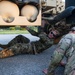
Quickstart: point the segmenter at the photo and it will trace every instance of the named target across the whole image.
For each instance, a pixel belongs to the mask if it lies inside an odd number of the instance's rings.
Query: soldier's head
[[[65,20],[60,21],[62,22],[56,23],[57,24],[53,25],[53,29],[51,26],[50,30],[51,28],[50,33],[52,33],[55,37],[53,38],[57,38],[61,37],[66,34],[70,31],[70,28],[71,24],[67,24],[66,25]],[[50,35],[49,36],[50,38]]]
[[[71,32],[75,33],[75,26],[71,28],[70,32]]]
[[[75,31],[75,27],[73,27],[72,26],[71,31]]]
[[[59,37],[60,36],[60,32],[59,29],[58,29],[55,27],[51,27],[49,30],[48,37],[51,39],[55,39]]]
[[[50,29],[50,31],[48,35],[48,36],[50,39],[54,39],[59,37],[60,33],[58,30],[54,29]]]
[[[55,39],[61,37],[69,32],[70,28],[70,25],[69,24],[63,25],[59,24],[55,26],[54,27],[49,29],[49,35],[48,33],[49,38],[51,38]]]

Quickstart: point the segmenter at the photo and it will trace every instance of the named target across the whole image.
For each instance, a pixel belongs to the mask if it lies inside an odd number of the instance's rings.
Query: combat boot
[[[0,53],[0,58],[4,58],[9,57],[14,55],[15,54],[11,51],[13,50],[5,49],[3,50],[1,50]]]

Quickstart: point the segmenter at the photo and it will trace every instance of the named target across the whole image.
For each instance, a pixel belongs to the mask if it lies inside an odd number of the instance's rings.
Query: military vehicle
[[[65,0],[65,7],[63,11],[59,12],[62,9],[62,6],[60,6],[61,9],[59,11],[57,10],[59,8],[59,5],[55,3],[58,6],[52,7],[51,9],[48,9],[49,8],[49,5],[47,5],[47,8],[46,5],[45,5],[47,2],[43,0],[44,2],[43,3],[44,5],[43,5],[46,8],[44,9],[43,14],[46,14],[47,16],[42,17],[42,19],[47,20],[49,23],[48,27],[44,28],[45,30],[47,30],[47,33],[49,30],[48,30],[50,27],[56,27],[58,28],[61,29],[61,33],[63,33],[63,35],[66,34],[67,30],[69,30],[70,28],[75,25],[75,3],[74,3],[74,0],[70,1],[69,0]],[[55,8],[56,11],[55,17],[54,14],[52,14],[53,13],[53,10],[51,10],[51,9]],[[66,30],[66,31],[64,31],[64,33],[63,33],[63,30]],[[50,24],[51,26],[49,26]],[[55,0],[58,1],[58,0]],[[62,29],[65,28],[65,29]],[[49,13],[51,13],[49,14]],[[47,1],[48,1],[48,0]],[[53,0],[52,0],[53,1]],[[59,0],[60,1],[60,0]],[[62,0],[61,1],[62,1]],[[61,2],[60,2],[61,3]],[[47,25],[46,25],[47,26]],[[46,28],[47,28],[47,29]]]

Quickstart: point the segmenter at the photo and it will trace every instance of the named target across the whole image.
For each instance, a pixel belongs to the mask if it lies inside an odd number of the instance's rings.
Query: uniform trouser
[[[0,58],[4,58],[7,57],[15,55],[14,54],[12,50],[9,50],[9,46],[10,47],[18,43],[29,43],[31,41],[29,39],[22,35],[19,35],[17,36],[13,39],[6,45],[4,45],[0,44],[0,48],[1,47],[6,49],[1,50],[0,53]]]
[[[29,43],[30,41],[28,38],[22,35],[19,35],[17,36],[11,40],[8,44],[5,45],[1,44],[0,45],[1,48],[7,48],[12,46],[17,43]]]
[[[75,75],[75,70],[72,71],[68,74],[65,75]]]
[[[11,46],[17,43],[29,43],[30,41],[28,38],[22,35],[19,35],[17,36],[8,43],[8,46]]]

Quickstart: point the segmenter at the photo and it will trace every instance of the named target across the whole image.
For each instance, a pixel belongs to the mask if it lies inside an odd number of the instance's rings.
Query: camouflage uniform
[[[21,35],[20,35],[16,37],[12,40],[6,45],[0,45],[0,47],[4,47],[5,49],[0,52],[0,58],[3,58],[15,55],[20,54],[36,54],[41,52],[45,50],[50,47],[53,43],[53,40],[50,40],[44,32],[38,33],[34,31],[27,27],[26,28],[32,35],[37,36],[41,39],[40,40],[32,42],[28,42],[30,41],[26,38]],[[27,39],[27,41],[25,40]]]
[[[68,34],[64,36],[63,37],[58,44],[56,50],[54,52],[51,62],[49,66],[47,75],[54,75],[54,71],[57,67],[65,55],[67,58],[67,63],[65,67],[64,75],[75,75],[74,73],[75,71],[75,34],[71,33]]]

